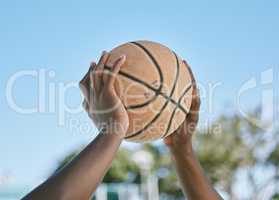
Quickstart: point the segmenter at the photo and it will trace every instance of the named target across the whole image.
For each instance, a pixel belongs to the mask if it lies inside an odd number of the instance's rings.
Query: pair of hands
[[[120,70],[126,59],[125,55],[120,56],[111,67],[110,71],[104,70],[104,68],[110,56],[107,52],[104,51],[97,65],[94,61],[91,65],[88,72],[80,82],[80,87],[84,97],[83,107],[95,124],[100,129],[105,128],[111,133],[117,134],[121,138],[125,137],[129,124],[129,120],[127,112],[119,97],[117,95],[114,88],[114,84],[116,80],[116,76]],[[196,83],[191,70],[187,63],[184,60],[184,62],[188,68],[191,75],[193,84],[192,101],[190,111],[186,117],[184,123],[172,134],[164,139],[165,144],[175,151],[181,149],[181,146],[191,147],[191,138],[197,126],[199,116],[200,100],[197,89]]]

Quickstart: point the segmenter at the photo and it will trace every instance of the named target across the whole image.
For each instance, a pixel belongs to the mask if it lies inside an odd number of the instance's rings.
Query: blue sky
[[[254,77],[259,81],[261,73],[273,67],[274,80],[272,86],[278,85],[279,47],[279,26],[278,1],[261,1],[257,0],[237,1],[143,1],[56,1],[52,0],[44,1],[27,0],[27,1],[12,0],[0,2],[0,79],[1,120],[0,135],[0,171],[7,171],[11,173],[15,182],[33,185],[48,175],[55,166],[56,162],[68,152],[79,145],[88,143],[95,135],[81,132],[73,132],[65,125],[60,127],[58,123],[59,111],[28,114],[20,114],[11,109],[6,98],[6,91],[7,83],[12,75],[21,70],[33,70],[37,72],[42,69],[55,72],[55,76],[46,78],[47,83],[53,83],[57,91],[59,83],[78,82],[86,71],[91,60],[98,58],[102,50],[109,50],[117,45],[131,40],[146,39],[160,42],[174,49],[179,55],[187,60],[192,67],[197,80],[207,89],[208,84],[221,83],[213,97],[214,113],[208,113],[206,103],[203,104],[203,118],[207,118],[228,110],[233,110],[237,92],[244,82]],[[38,82],[30,77],[18,79],[15,84],[13,92],[17,103],[22,106],[27,107],[36,105],[37,97]],[[251,109],[260,103],[262,87],[257,87],[245,95],[242,102],[245,107]],[[74,88],[66,92],[65,101],[74,108],[81,100],[78,90]],[[66,121],[72,118],[83,121],[86,125],[90,122],[83,112],[76,115],[69,115]],[[59,102],[59,96],[55,96],[55,103]],[[273,87],[269,85],[262,88]]]

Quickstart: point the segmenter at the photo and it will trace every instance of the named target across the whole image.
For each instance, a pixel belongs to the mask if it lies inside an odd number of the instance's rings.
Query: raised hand
[[[80,82],[80,87],[85,97],[83,105],[89,116],[100,130],[105,129],[109,133],[114,133],[118,134],[122,137],[124,137],[129,126],[129,122],[128,115],[124,106],[115,91],[114,84],[116,80],[116,76],[120,70],[121,67],[124,63],[126,58],[125,55],[120,56],[114,63],[110,70],[105,70],[104,67],[106,65],[109,58],[109,53],[104,52],[102,56],[97,64],[93,62],[90,67],[89,72],[85,76]]]
[[[198,92],[197,85],[191,69],[186,62],[187,61],[183,61],[188,68],[189,71],[191,76],[193,86],[192,95],[192,101],[191,105],[190,110],[183,123],[174,133],[164,139],[165,144],[173,150],[183,151],[187,150],[191,151],[192,149],[192,136],[196,129],[199,117],[200,102],[200,98]]]

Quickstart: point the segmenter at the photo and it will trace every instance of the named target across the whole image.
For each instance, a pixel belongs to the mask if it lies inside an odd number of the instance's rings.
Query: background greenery
[[[271,131],[265,131],[253,123],[253,119],[260,117],[261,113],[260,109],[250,114],[251,119],[242,119],[238,114],[224,115],[221,116],[212,123],[209,129],[203,130],[199,130],[195,135],[193,140],[195,151],[206,174],[217,189],[223,192],[231,199],[238,200],[239,192],[245,193],[246,199],[262,199],[266,191],[271,192],[274,200],[279,198],[279,142],[278,129],[275,128]],[[182,198],[182,193],[179,187],[173,166],[167,148],[161,143],[155,145],[151,143],[145,143],[139,148],[146,150],[152,154],[154,161],[151,171],[158,176],[160,194],[164,194],[173,199],[177,199]],[[133,153],[137,150],[122,147],[119,151],[110,169],[104,179],[104,183],[115,183],[119,182],[132,183],[140,183],[140,177],[139,168],[132,158]],[[80,148],[69,155],[59,163],[58,170],[75,156],[80,150]],[[241,191],[237,190],[237,186],[244,188]]]

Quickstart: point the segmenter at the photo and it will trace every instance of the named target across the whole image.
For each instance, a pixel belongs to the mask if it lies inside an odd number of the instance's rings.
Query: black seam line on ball
[[[119,72],[119,76],[120,75],[126,78],[138,83],[143,85],[149,89],[155,92],[155,93],[159,93],[160,95],[160,92],[155,88],[151,86],[147,83],[143,81],[142,80],[135,77],[127,73],[120,70]],[[111,70],[111,68],[107,66],[104,66],[104,69],[109,70]]]
[[[134,105],[130,105],[126,108],[129,109],[134,109],[141,108],[148,105],[150,103],[154,101],[158,96],[158,94],[162,93],[163,81],[164,83],[163,75],[160,66],[154,57],[149,50],[145,48],[142,44],[135,42],[130,42],[130,44],[134,45],[138,48],[139,48],[144,51],[144,52],[151,60],[156,68],[159,75],[160,80],[160,84],[158,88],[158,89],[153,88],[156,90],[151,89],[155,92],[155,95],[150,99],[143,103]]]
[[[159,74],[160,80],[160,84],[159,88],[154,90],[151,88],[149,88],[155,92],[155,94],[152,99],[151,99],[148,101],[141,104],[134,105],[130,105],[126,108],[131,109],[140,108],[145,106],[149,104],[151,102],[155,100],[158,96],[159,95],[163,96],[167,101],[171,101],[173,104],[177,105],[177,102],[171,98],[173,96],[171,95],[167,96],[169,95],[163,93],[162,90],[162,89],[164,82],[163,75],[160,66],[154,57],[148,49],[143,45],[139,43],[134,41],[135,42],[130,42],[130,44],[133,44],[137,46],[143,50],[150,58],[155,66]],[[176,65],[179,69],[180,66],[178,57],[174,51],[171,52],[175,55],[176,61]],[[178,106],[186,115],[187,113],[187,112],[184,108],[184,107],[179,104]],[[180,72],[176,73],[178,80],[179,73]],[[146,85],[150,85],[148,84],[146,83]],[[177,83],[177,80],[176,81]]]
[[[165,94],[159,91],[155,88],[151,86],[147,83],[127,73],[120,70],[119,72],[119,76],[120,75],[124,77],[140,84],[141,84],[154,92],[154,93],[163,97],[167,100],[174,104],[175,105],[177,105],[177,102]],[[179,108],[186,114],[187,114],[187,110],[185,110],[185,108],[180,105],[178,105]],[[104,69],[109,70],[111,70],[111,68],[107,66],[104,66]],[[129,105],[127,108],[132,109]]]
[[[162,95],[162,92],[155,88],[151,86],[147,83],[129,74],[122,71],[119,71],[119,75],[123,76],[124,77],[140,84],[146,87],[151,90],[155,93],[154,97],[151,97],[153,98],[143,103],[135,105],[130,105],[126,107],[125,105],[126,110],[139,108],[143,107],[147,105],[156,99],[158,95]],[[105,65],[104,68],[104,69],[111,70],[110,67],[109,67]]]
[[[177,104],[176,105],[171,115],[167,128],[163,136],[161,137],[163,138],[167,135],[172,123],[175,113],[183,98],[190,89],[192,86],[192,84],[190,84],[185,90],[181,96],[180,97]],[[188,110],[187,114],[189,112]]]
[[[161,114],[165,109],[170,101],[168,98],[160,110],[151,121],[140,130],[130,135],[125,137],[127,139],[131,138],[138,135],[144,131],[148,128],[158,119]],[[172,89],[171,89],[169,97],[170,97],[170,100],[175,90],[177,83],[179,75],[179,70],[180,66],[179,61],[177,55],[173,52],[174,55],[176,59],[176,72],[175,79],[172,86]]]

